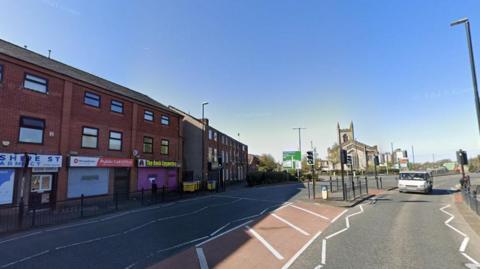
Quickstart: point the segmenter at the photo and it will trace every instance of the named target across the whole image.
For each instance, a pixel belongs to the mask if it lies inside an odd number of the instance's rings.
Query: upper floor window
[[[169,125],[169,120],[170,122],[169,116],[163,115],[161,117],[161,124],[164,125]]]
[[[43,93],[47,93],[48,91],[48,81],[47,79],[36,76],[26,73],[24,79],[24,88],[35,91]]]
[[[97,128],[83,127],[82,134],[82,147],[85,148],[94,148],[94,149],[98,147],[98,130]]]
[[[212,140],[212,130],[209,130],[208,133],[208,139],[211,140]]]
[[[121,151],[122,149],[122,133],[120,132],[114,131],[110,131],[109,142],[109,150],[114,150]]]
[[[0,64],[0,82],[4,81],[3,80],[3,65]]]
[[[124,111],[124,106],[123,102],[118,101],[114,100],[112,100],[111,103],[111,111],[114,112],[119,113],[123,113]]]
[[[154,138],[145,136],[143,140],[143,152],[146,153],[153,153],[153,139]]]
[[[164,139],[162,139],[161,142],[161,154],[166,155],[170,154],[169,153],[169,141]]]
[[[84,99],[84,104],[95,107],[100,107],[100,96],[96,94],[89,92],[85,92]]]
[[[153,121],[154,119],[154,113],[150,111],[146,110],[144,112],[144,119],[148,121]]]
[[[20,123],[19,142],[25,143],[42,144],[43,142],[43,135],[45,127],[45,121],[41,119],[32,118],[28,117],[20,117]]]
[[[213,137],[214,141],[217,141],[217,132],[214,132]]]

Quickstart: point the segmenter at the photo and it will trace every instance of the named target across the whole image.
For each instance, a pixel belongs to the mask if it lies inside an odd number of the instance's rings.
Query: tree
[[[328,148],[328,160],[331,161],[334,166],[340,163],[339,150],[339,146],[336,142],[332,147]]]
[[[268,154],[263,154],[259,156],[259,166],[258,164],[259,171],[265,171],[269,172],[277,170],[278,165],[275,161],[274,157],[272,155]]]

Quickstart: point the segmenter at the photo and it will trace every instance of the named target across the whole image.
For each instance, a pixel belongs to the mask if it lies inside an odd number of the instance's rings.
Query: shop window
[[[114,100],[112,100],[111,103],[111,111],[114,112],[119,113],[123,113],[124,111],[124,106],[123,102],[118,101]]]
[[[161,123],[162,125],[166,125],[168,126],[170,121],[169,118],[169,116],[163,115],[161,117]]]
[[[144,137],[143,142],[143,152],[146,153],[153,153],[153,138],[149,137]]]
[[[42,93],[47,93],[48,91],[48,80],[44,78],[36,76],[26,73],[24,79],[24,85],[23,83],[24,88]]]
[[[0,64],[0,82],[4,81],[3,80],[3,65]]]
[[[87,127],[83,127],[82,134],[82,148],[91,148],[96,149],[98,146],[98,129],[96,128]]]
[[[150,111],[146,110],[144,112],[144,119],[147,121],[153,121],[154,119],[154,113]]]
[[[40,192],[50,191],[52,188],[52,175],[40,175],[34,174],[32,175],[31,184],[31,192]]]
[[[84,104],[94,107],[100,108],[100,96],[96,94],[89,92],[85,92],[84,97]]]
[[[162,139],[161,142],[161,154],[166,155],[170,154],[169,153],[169,141],[164,139]]]
[[[122,132],[110,131],[109,140],[109,150],[114,150],[121,151],[122,149]]]
[[[43,137],[45,126],[45,121],[41,119],[32,118],[28,117],[20,117],[20,123],[19,142],[25,143],[42,144],[43,142]]]

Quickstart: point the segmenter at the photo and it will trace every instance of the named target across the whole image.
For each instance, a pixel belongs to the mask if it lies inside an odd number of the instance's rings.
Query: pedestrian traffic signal
[[[349,155],[347,157],[347,163],[348,165],[352,165],[352,157],[353,156]]]
[[[457,162],[461,165],[468,165],[468,159],[466,151],[459,149],[461,150],[457,151]]]
[[[308,165],[312,165],[313,167],[314,163],[314,160],[313,151],[307,151],[307,163]]]
[[[340,152],[340,158],[341,164],[347,164],[347,151],[342,149]]]

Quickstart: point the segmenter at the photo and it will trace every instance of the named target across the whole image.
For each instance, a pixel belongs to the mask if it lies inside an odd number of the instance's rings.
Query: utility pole
[[[344,181],[344,165],[342,159],[342,145],[341,141],[340,126],[338,122],[337,125],[338,136],[339,148],[339,159],[341,170],[342,189],[343,196],[343,200],[346,200],[345,179]]]
[[[305,130],[307,128],[297,127],[295,128],[291,128],[294,130],[298,130],[299,145],[300,157],[300,163],[302,159],[301,142],[301,130]],[[297,168],[297,177],[300,178],[300,169]]]
[[[457,21],[451,23],[451,26],[455,26],[460,24],[464,24],[466,32],[467,42],[469,53],[471,71],[472,79],[474,94],[475,102],[477,117],[477,123],[479,127],[479,131],[480,129],[480,100],[478,91],[478,87],[476,73],[474,58],[472,41],[471,38],[470,23],[468,19],[469,18],[464,18]]]
[[[365,144],[364,148],[365,156],[365,166],[366,164],[365,173],[365,179],[367,179],[368,165],[368,156],[367,147]]]
[[[204,114],[205,106],[208,105],[208,102],[203,102],[202,105],[202,178],[202,187],[204,183],[205,184],[206,177],[205,160],[205,130],[206,132],[205,123],[205,119]]]
[[[411,148],[412,154],[412,170],[415,170],[415,158],[414,147],[412,144]]]

